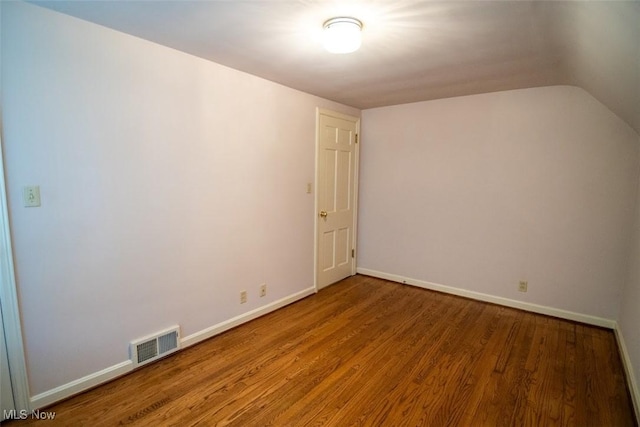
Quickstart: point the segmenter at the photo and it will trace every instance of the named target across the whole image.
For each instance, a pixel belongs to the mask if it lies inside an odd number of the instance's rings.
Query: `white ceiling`
[[[326,1],[297,0],[209,1],[109,1],[81,0],[77,1],[37,1],[33,3],[149,40],[310,93],[362,109],[418,101],[512,89],[561,84],[579,85],[606,105],[640,133],[640,1],[617,2],[551,1]],[[336,16],[353,16],[364,22],[362,49],[352,54],[335,56],[324,51],[319,38],[323,21]]]

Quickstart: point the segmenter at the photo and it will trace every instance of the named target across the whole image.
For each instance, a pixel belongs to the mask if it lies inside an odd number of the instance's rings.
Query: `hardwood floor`
[[[57,413],[54,421],[9,422],[5,425],[153,425],[198,426],[221,425],[248,426],[349,426],[354,425],[423,426],[634,426],[635,422],[614,337],[611,331],[362,276],[355,276],[303,300],[213,338],[107,384],[46,409]]]

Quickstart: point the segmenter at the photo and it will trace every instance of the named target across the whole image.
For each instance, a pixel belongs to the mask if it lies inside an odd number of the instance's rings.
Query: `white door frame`
[[[358,200],[359,178],[360,117],[352,116],[320,108],[316,108],[316,123],[315,172],[315,179],[314,216],[314,284],[315,292],[318,293],[318,217],[318,210],[319,202],[318,198],[319,166],[319,156],[320,142],[319,133],[320,115],[325,115],[349,121],[354,121],[356,124],[357,141],[355,145],[355,159],[353,189],[354,198],[353,231],[353,247],[355,251],[355,255],[352,262],[352,275],[356,275],[356,267],[358,254],[357,241]]]
[[[16,410],[31,410],[31,405],[22,335],[14,267],[11,237],[7,204],[7,193],[6,189],[2,140],[0,136],[0,277],[1,281],[0,292],[0,302],[2,306],[2,313],[8,357],[10,367],[12,388]]]

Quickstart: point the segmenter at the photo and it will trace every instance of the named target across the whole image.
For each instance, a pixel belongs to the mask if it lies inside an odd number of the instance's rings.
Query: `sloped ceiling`
[[[532,1],[287,1],[93,1],[37,1],[33,3],[158,43],[313,94],[362,109],[404,103],[511,89],[563,84],[582,87],[607,106],[640,133],[640,2]],[[352,16],[364,21],[363,47],[350,55],[330,55],[321,47],[320,34],[323,22],[335,16]]]

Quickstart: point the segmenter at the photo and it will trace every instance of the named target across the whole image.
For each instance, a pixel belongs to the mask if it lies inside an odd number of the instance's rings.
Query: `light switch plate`
[[[37,207],[41,206],[40,194],[40,190],[39,186],[25,186],[23,190],[23,194],[24,204],[25,207]]]

